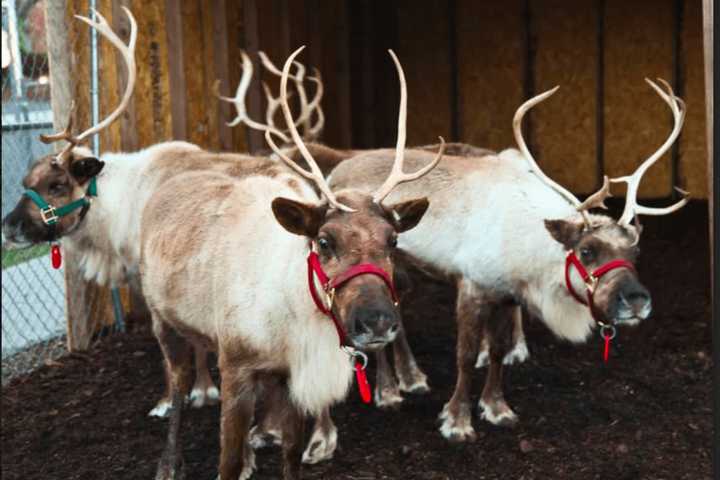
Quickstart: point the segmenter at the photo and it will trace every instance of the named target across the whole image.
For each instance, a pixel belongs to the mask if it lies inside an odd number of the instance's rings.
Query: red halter
[[[354,366],[359,390],[363,402],[369,403],[371,398],[370,389],[365,370],[367,365],[367,355],[349,346],[347,340],[347,336],[344,329],[334,313],[332,308],[336,290],[355,277],[366,274],[376,275],[382,279],[390,290],[393,301],[397,306],[398,300],[394,285],[388,273],[375,265],[366,263],[353,266],[331,280],[324,271],[320,263],[317,252],[311,251],[308,256],[308,285],[311,296],[317,307],[321,312],[331,318],[336,329],[340,343],[340,347],[354,359]],[[326,296],[328,307],[322,302],[315,286],[314,275],[318,277]]]
[[[634,272],[636,271],[634,265],[629,261],[618,259],[607,262],[596,269],[590,274],[577,257],[573,249],[566,255],[565,270],[565,277],[566,287],[571,295],[580,303],[588,306],[594,319],[600,327],[600,333],[605,341],[604,355],[603,356],[605,363],[608,359],[610,342],[616,335],[615,325],[607,324],[598,319],[598,315],[593,298],[595,290],[601,277],[612,270],[619,268],[626,268]],[[585,283],[586,289],[587,301],[575,291],[570,278],[570,273],[571,266],[575,267]]]

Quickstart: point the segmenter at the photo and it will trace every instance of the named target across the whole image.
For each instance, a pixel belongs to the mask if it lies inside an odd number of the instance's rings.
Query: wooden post
[[[72,55],[68,53],[72,51],[68,27],[69,23],[68,10],[78,10],[68,7],[67,0],[47,0],[45,15],[50,73],[51,95],[51,105],[53,110],[54,128],[60,130],[67,124],[71,103],[74,97],[74,89],[84,82],[89,96],[89,79],[74,74],[71,62]],[[76,253],[66,248],[64,258],[66,297],[67,346],[70,351],[87,349],[93,336],[100,324],[112,319],[109,290],[85,281],[81,271],[78,267]],[[87,113],[87,105],[79,105],[79,107]]]
[[[708,178],[709,234],[711,258],[711,294],[714,290],[713,280],[714,264],[714,257],[713,253],[714,247],[713,229],[714,225],[714,208],[713,201],[714,197],[713,172],[713,60],[713,0],[703,0],[703,15],[704,49],[705,89],[706,95],[705,101],[706,111]]]
[[[176,140],[187,140],[187,126],[186,115],[187,111],[186,84],[183,57],[183,42],[181,4],[180,0],[166,0],[166,27],[168,51],[173,53],[168,57],[169,70],[172,128],[172,137]]]
[[[258,6],[256,0],[244,0],[242,8],[244,22],[245,46],[245,50],[252,59],[258,59],[257,53],[259,49],[258,14]],[[251,118],[265,118],[262,111],[261,92],[261,87],[260,83],[255,75],[251,82],[248,92],[247,103],[247,111]],[[251,153],[256,152],[264,146],[264,139],[261,132],[246,127],[248,148]]]

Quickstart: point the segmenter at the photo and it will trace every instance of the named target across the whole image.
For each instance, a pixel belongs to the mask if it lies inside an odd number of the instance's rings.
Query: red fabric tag
[[[604,356],[603,354],[604,362],[607,363],[608,361],[610,348],[611,334],[610,336],[609,334],[604,336],[605,341],[604,348]]]
[[[59,245],[52,245],[51,250],[51,263],[53,268],[58,270],[61,266],[62,262],[62,258],[60,249]]]
[[[355,365],[356,377],[361,398],[364,403],[370,403],[371,399],[371,391],[370,386],[368,382],[365,370],[360,362],[356,362]]]

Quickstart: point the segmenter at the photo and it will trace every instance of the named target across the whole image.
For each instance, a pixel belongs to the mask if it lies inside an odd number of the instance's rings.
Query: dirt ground
[[[422,368],[428,373],[433,392],[426,396],[409,397],[398,412],[386,412],[361,404],[354,389],[347,403],[332,410],[339,429],[339,448],[331,462],[303,468],[304,478],[317,479],[654,479],[709,479],[711,475],[711,352],[709,268],[706,204],[694,203],[670,217],[646,219],[638,271],[653,295],[654,314],[636,330],[621,330],[607,366],[602,365],[600,338],[578,348],[555,339],[537,322],[526,323],[531,358],[525,364],[510,369],[506,377],[506,397],[520,417],[519,427],[508,431],[474,419],[479,438],[474,444],[448,444],[437,431],[435,419],[451,393],[455,377],[454,288],[415,275],[416,295],[403,309],[410,340]],[[129,334],[112,336],[86,353],[68,356],[2,388],[2,475],[4,479],[152,479],[166,433],[166,422],[145,416],[163,392],[160,352],[145,323],[135,323]],[[188,479],[215,479],[219,451],[218,406],[190,412],[185,418],[183,440]],[[279,449],[260,451],[255,479],[280,478]],[[477,399],[485,373],[479,370],[473,391]]]

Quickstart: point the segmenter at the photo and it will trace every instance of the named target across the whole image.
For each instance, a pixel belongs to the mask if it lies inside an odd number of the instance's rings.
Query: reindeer
[[[267,162],[264,169],[248,168],[245,176],[203,171],[182,173],[156,189],[142,214],[141,282],[153,319],[153,328],[161,347],[173,388],[171,417],[166,448],[159,464],[157,478],[177,478],[182,466],[178,436],[184,395],[189,388],[189,357],[191,344],[199,342],[218,351],[221,379],[221,430],[220,479],[248,479],[255,468],[254,454],[249,444],[248,435],[260,382],[278,383],[283,393],[283,469],[285,479],[299,478],[305,414],[316,414],[345,397],[355,368],[361,387],[364,367],[357,359],[361,351],[381,348],[396,337],[399,321],[393,282],[393,254],[398,235],[416,226],[429,205],[423,196],[397,204],[384,205],[384,200],[397,185],[420,178],[436,166],[442,155],[442,146],[434,159],[411,175],[402,172],[406,117],[406,85],[400,62],[391,52],[400,79],[401,96],[395,166],[380,188],[372,194],[351,189],[331,190],[295,127],[287,96],[289,70],[301,47],[285,61],[280,85],[281,107],[292,138],[310,169],[303,169],[276,146],[269,130],[264,134],[269,146],[295,172],[290,174],[275,162]],[[193,252],[179,263],[178,252]],[[322,201],[308,181],[322,193]],[[324,294],[317,294],[318,279]]]
[[[41,135],[41,141],[48,143],[64,141],[68,144],[56,155],[48,155],[35,161],[23,181],[25,192],[14,209],[3,220],[2,228],[9,247],[25,247],[46,242],[62,243],[63,249],[74,254],[87,280],[114,287],[126,284],[139,290],[138,270],[140,255],[140,214],[153,190],[179,172],[208,169],[232,175],[240,162],[260,169],[266,160],[240,154],[216,154],[203,151],[199,146],[184,142],[164,142],[134,153],[105,153],[98,159],[82,143],[111,124],[125,111],[132,95],[136,79],[135,47],[137,39],[137,24],[131,12],[123,7],[130,21],[130,37],[127,45],[114,33],[103,16],[96,12],[97,23],[79,15],[75,17],[94,28],[120,51],[128,72],[128,82],[121,101],[114,111],[98,124],[79,134],[73,136],[72,111],[64,131],[51,135]],[[207,353],[202,345],[197,345],[195,360],[195,382],[188,399],[194,408],[216,403],[220,392],[213,383],[207,367]],[[149,416],[166,417],[170,407],[169,389],[150,412]],[[320,96],[316,96],[307,108],[320,109]]]
[[[513,130],[520,151],[511,149],[477,158],[445,156],[439,167],[421,180],[398,188],[389,197],[393,202],[425,193],[432,205],[416,229],[401,237],[398,248],[422,268],[455,282],[458,290],[457,305],[458,338],[457,349],[458,375],[454,393],[439,415],[441,435],[452,441],[475,440],[469,391],[482,334],[487,341],[489,369],[479,403],[480,417],[496,425],[515,425],[517,417],[505,400],[502,388],[503,359],[510,348],[509,329],[521,332],[521,306],[545,323],[556,336],[576,343],[586,341],[596,329],[607,342],[616,335],[617,326],[637,324],[651,315],[651,297],[634,268],[641,231],[638,215],[669,215],[686,204],[688,193],[678,189],[684,198],[667,208],[650,208],[637,204],[637,192],[643,174],[667,151],[681,132],[686,107],[665,82],[660,80],[667,92],[645,79],[672,111],[675,125],[666,142],[631,175],[610,180],[605,176],[603,187],[583,202],[542,173],[522,137],[521,122],[527,111],[556,92],[557,87],[525,102],[514,115]],[[340,163],[331,175],[330,187],[372,190],[389,169],[387,149],[364,153]],[[628,185],[625,208],[619,220],[588,212],[593,208],[603,208],[611,183],[624,182]],[[408,165],[421,164],[428,156],[427,151],[407,151]]]

